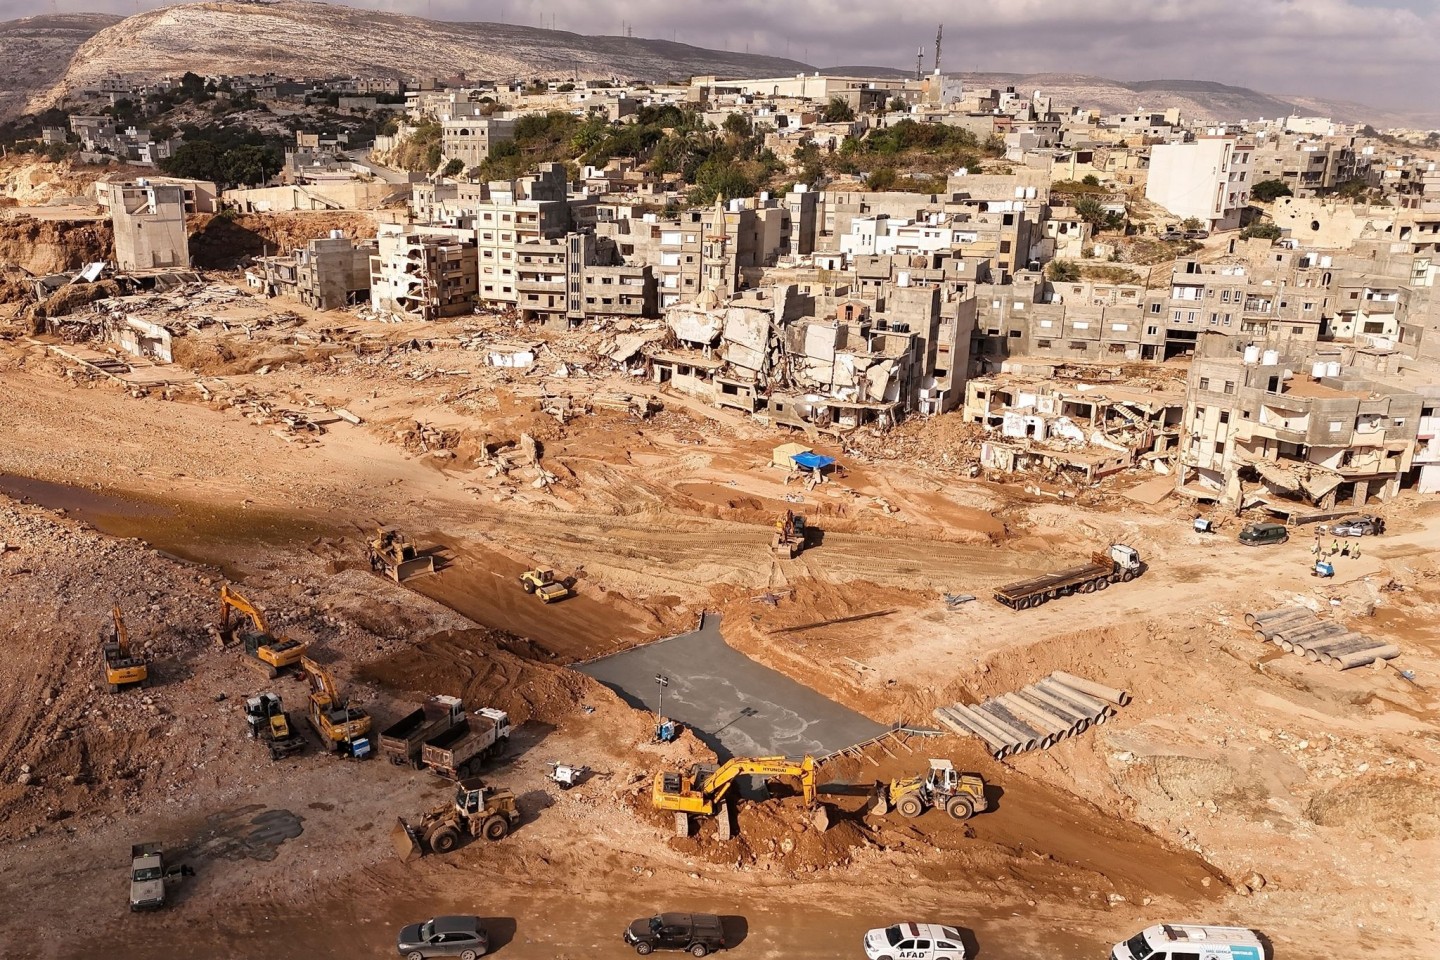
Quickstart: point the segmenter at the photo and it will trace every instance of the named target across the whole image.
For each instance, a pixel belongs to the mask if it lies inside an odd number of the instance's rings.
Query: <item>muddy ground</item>
[[[541,410],[542,397],[648,393],[634,377],[577,374],[589,362],[575,334],[547,340],[545,367],[528,373],[484,368],[472,322],[413,329],[329,314],[296,329],[216,340],[230,357],[190,387],[131,396],[122,385],[87,377],[23,338],[0,350],[0,542],[0,595],[12,668],[0,682],[0,881],[12,905],[0,927],[15,956],[55,958],[94,952],[64,932],[86,928],[113,956],[385,955],[399,923],[450,910],[491,917],[502,957],[623,956],[622,923],[657,909],[700,909],[744,918],[746,956],[856,956],[864,929],[899,919],[939,919],[969,929],[983,958],[1094,957],[1149,922],[1239,922],[1265,931],[1283,957],[1422,956],[1436,952],[1436,665],[1436,505],[1407,499],[1385,508],[1391,531],[1323,583],[1309,578],[1306,542],[1257,551],[1192,532],[1182,506],[1141,507],[1121,495],[1140,473],[1092,490],[964,474],[965,431],[909,425],[890,459],[882,437],[813,446],[845,462],[848,474],[808,491],[766,464],[782,433],[666,394],[648,419],[600,405],[563,423]],[[702,609],[722,610],[728,644],[876,722],[927,723],[935,705],[997,695],[1061,668],[1131,690],[1136,699],[1107,724],[1044,751],[993,762],[970,739],[902,737],[823,767],[835,826],[817,834],[792,800],[741,805],[740,840],[721,845],[707,828],[680,840],[644,801],[653,773],[709,756],[693,734],[665,747],[647,743],[652,720],[569,666],[691,628]],[[384,723],[432,692],[505,707],[521,723],[514,750],[488,777],[516,792],[526,821],[509,840],[401,864],[385,839],[392,823],[444,800],[445,787],[428,773],[308,753],[275,765],[244,737],[238,704],[266,684],[212,637],[219,582],[228,579],[266,606],[285,633],[307,640],[347,691]],[[1300,600],[1401,646],[1418,686],[1391,670],[1335,672],[1255,643],[1242,613]],[[862,794],[875,779],[920,771],[932,755],[985,775],[997,808],[968,822],[865,817]],[[1150,567],[1140,581],[1020,613],[992,603],[988,590],[1120,540],[1138,548]],[[158,839],[197,870],[164,913],[131,916],[123,907],[129,843]],[[95,638],[115,604],[158,667],[155,687],[110,696],[99,683]],[[362,542],[377,523],[397,524],[440,559],[441,572],[401,588],[369,572]],[[362,418],[300,439],[228,401],[248,391],[297,410],[342,407]],[[824,539],[792,563],[769,556],[769,523],[787,506],[814,519]],[[576,597],[547,607],[520,591],[516,574],[537,563],[576,578]],[[548,760],[585,761],[597,774],[564,794],[543,778]],[[303,684],[275,680],[292,712],[304,708]],[[514,457],[524,434],[537,443],[539,465]],[[546,339],[495,321],[489,335]],[[947,611],[943,593],[973,593],[977,600]],[[342,330],[318,346],[301,338],[319,327]],[[274,305],[226,307],[236,321]],[[191,355],[221,357],[202,334]]]

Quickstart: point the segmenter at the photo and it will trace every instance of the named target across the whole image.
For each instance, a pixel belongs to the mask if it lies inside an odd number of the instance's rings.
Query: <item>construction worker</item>
[[[1338,540],[1332,540],[1332,546],[1330,550],[1330,556],[1335,556],[1339,552],[1340,548]]]
[[[1348,539],[1341,549],[1341,555],[1348,558],[1351,554],[1351,546]]]

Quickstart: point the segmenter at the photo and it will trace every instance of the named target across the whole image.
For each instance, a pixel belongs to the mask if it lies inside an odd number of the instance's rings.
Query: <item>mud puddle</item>
[[[334,526],[296,515],[183,501],[169,503],[119,490],[102,491],[9,474],[0,473],[0,496],[62,512],[112,537],[141,539],[159,551],[180,560],[218,567],[228,576],[241,580],[244,572],[243,562],[253,557],[255,545],[290,546],[340,532]]]

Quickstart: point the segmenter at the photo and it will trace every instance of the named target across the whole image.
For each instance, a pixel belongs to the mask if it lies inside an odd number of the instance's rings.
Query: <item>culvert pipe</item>
[[[1071,723],[1075,728],[1076,733],[1083,732],[1091,724],[1091,717],[1076,707],[1065,703],[1033,685],[1018,691],[1019,696],[1037,706]]]
[[[1109,708],[1107,704],[1101,701],[1051,679],[1047,678],[1037,682],[1037,687],[1086,713],[1093,722],[1103,722],[1101,719]]]
[[[1051,674],[1052,679],[1081,692],[1119,706],[1125,706],[1130,702],[1131,698],[1128,692],[1122,689],[1111,687],[1062,671],[1056,671]]]
[[[1057,742],[1073,734],[1073,725],[1029,703],[1015,694],[1004,694],[999,700],[1014,714],[1022,719],[1036,724],[1054,736]]]
[[[1005,743],[1008,755],[1028,749],[1025,739],[1016,732],[998,723],[988,714],[978,709],[978,705],[966,705],[956,704],[952,708],[978,727],[987,731],[993,737]]]
[[[1400,656],[1400,649],[1394,645],[1378,645],[1369,649],[1353,652],[1334,658],[1332,662],[1338,669],[1343,670],[1370,664],[1378,660],[1387,660]]]
[[[1244,614],[1244,622],[1249,626],[1254,627],[1258,624],[1282,618],[1288,615],[1292,615],[1297,611],[1293,605],[1259,612],[1248,612]]]
[[[1001,729],[1013,731],[1016,736],[1024,745],[1024,749],[1047,748],[1053,742],[1048,735],[1035,729],[1016,718],[992,699],[977,706],[976,709],[993,719]]]
[[[1295,652],[1310,659],[1314,659],[1311,655],[1314,650],[1335,646],[1342,642],[1348,642],[1345,638],[1359,638],[1359,635],[1338,625],[1336,629],[1330,633],[1314,636],[1295,643]]]
[[[972,735],[988,744],[995,759],[1003,759],[1011,754],[1015,745],[1001,738],[999,734],[990,731],[974,718],[967,709],[958,705],[942,708],[945,716],[951,719],[956,724],[970,731]]]

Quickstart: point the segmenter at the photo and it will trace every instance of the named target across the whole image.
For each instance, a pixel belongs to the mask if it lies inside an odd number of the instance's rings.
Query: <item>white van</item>
[[[1112,960],[1265,960],[1264,945],[1256,933],[1247,928],[1177,924],[1163,924],[1149,927],[1112,949]]]

